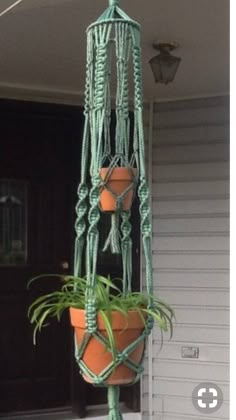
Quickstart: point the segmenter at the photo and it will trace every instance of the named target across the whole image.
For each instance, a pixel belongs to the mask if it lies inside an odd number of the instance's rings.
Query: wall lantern
[[[173,81],[179,65],[181,60],[180,57],[173,56],[170,52],[178,47],[178,44],[175,42],[161,42],[157,43],[154,43],[153,46],[154,49],[159,51],[159,55],[155,56],[149,61],[156,83],[162,83],[167,84]]]

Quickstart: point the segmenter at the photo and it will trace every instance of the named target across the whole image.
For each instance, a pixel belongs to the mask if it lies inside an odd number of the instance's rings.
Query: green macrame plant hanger
[[[108,189],[115,199],[117,208],[111,213],[111,230],[104,246],[104,251],[110,247],[112,253],[121,253],[123,274],[123,293],[127,294],[131,289],[132,267],[132,249],[130,211],[123,208],[123,200],[130,190],[137,188],[141,222],[141,230],[146,266],[146,277],[147,293],[152,295],[151,239],[152,235],[151,230],[148,187],[145,172],[144,145],[144,138],[142,118],[142,89],[141,72],[140,29],[139,24],[128,17],[118,6],[118,0],[110,0],[109,6],[96,22],[89,26],[87,32],[87,56],[85,102],[84,111],[85,121],[83,137],[81,168],[81,179],[78,189],[78,202],[76,208],[77,217],[75,226],[76,232],[74,270],[74,276],[80,276],[85,274],[87,279],[87,292],[85,308],[86,314],[86,338],[79,348],[75,341],[75,356],[81,372],[91,379],[95,385],[107,386],[106,380],[111,373],[115,362],[113,362],[99,375],[92,374],[82,360],[82,356],[88,341],[88,337],[92,336],[106,344],[106,339],[102,338],[97,329],[97,320],[95,290],[99,237],[98,224],[101,216],[100,193],[103,188]],[[135,371],[135,383],[140,377],[143,367],[130,362],[129,354],[151,331],[153,324],[153,319],[148,316],[147,325],[140,338],[122,352],[118,352],[119,361],[124,363]],[[127,167],[130,174],[131,182],[124,192],[117,194],[109,187],[108,181],[116,167]],[[108,385],[109,420],[121,420],[122,416],[119,409],[119,386]],[[129,93],[131,86],[129,74],[130,66],[133,70],[134,109],[133,132],[131,137],[129,106]],[[115,74],[116,89],[115,104],[112,104],[111,92],[112,78]],[[115,128],[115,135],[111,135],[111,111],[113,107],[116,117]],[[101,176],[101,170],[104,166],[108,168],[105,178]],[[83,256],[85,251],[86,265],[84,274]],[[151,308],[151,300],[148,307]]]

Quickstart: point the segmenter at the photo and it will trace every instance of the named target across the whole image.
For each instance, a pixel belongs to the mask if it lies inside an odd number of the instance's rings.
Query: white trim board
[[[51,88],[44,86],[33,86],[21,84],[5,83],[0,83],[0,98],[5,99],[25,100],[29,101],[51,103],[57,103],[71,105],[83,105],[84,101],[84,90],[80,91]],[[172,108],[181,107],[181,103],[186,107],[186,100],[193,104],[197,103],[200,107],[199,100],[203,102],[208,100],[212,102],[221,100],[221,98],[229,98],[229,92],[218,92],[214,94],[204,94],[184,96],[168,98],[154,98],[144,97],[144,106],[148,107],[152,101],[154,105],[154,112],[158,107],[158,111],[165,110]]]

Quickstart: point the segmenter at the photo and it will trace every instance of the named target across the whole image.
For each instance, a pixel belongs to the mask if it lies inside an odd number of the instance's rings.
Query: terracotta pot
[[[107,181],[107,186],[118,196],[122,194],[129,186],[132,183],[133,179],[132,175],[127,167],[115,167],[112,171]],[[110,211],[115,211],[117,207],[116,200],[108,189],[105,186],[101,188],[100,195],[100,202],[101,210],[105,212]],[[124,211],[128,211],[131,207],[133,199],[134,192],[134,188],[131,188],[123,198],[123,207],[122,207]],[[110,168],[101,168],[100,173],[102,180],[104,180]],[[137,168],[132,168],[132,171],[135,177],[137,172]]]
[[[112,328],[117,349],[121,351],[123,350],[140,336],[144,328],[143,321],[137,311],[130,311],[127,319],[119,312],[114,311],[112,314]],[[92,337],[89,342],[82,357],[82,359],[89,369],[97,375],[102,372],[104,368],[109,365],[112,360],[112,355],[99,341]],[[112,385],[129,384],[135,379],[135,373],[125,365],[122,363],[115,368],[105,383]],[[86,331],[85,314],[85,310],[73,308],[70,308],[71,323],[75,330],[78,345],[80,345]],[[137,347],[131,352],[129,356],[135,363],[139,364],[141,361],[144,349],[144,341],[141,341]],[[107,335],[103,319],[99,313],[97,316],[98,329],[106,338]],[[91,383],[91,379],[84,375],[83,376],[86,381]]]

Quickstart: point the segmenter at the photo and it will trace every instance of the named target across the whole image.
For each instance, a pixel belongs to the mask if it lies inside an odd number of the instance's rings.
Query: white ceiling
[[[155,98],[159,100],[193,97],[210,96],[227,94],[229,90],[229,0],[121,0],[120,5],[130,16],[142,24],[142,54],[144,95],[146,99]],[[86,27],[98,17],[108,5],[108,0],[24,0],[21,4],[7,14],[0,18],[0,96],[23,96],[25,91],[30,93],[35,99],[40,96],[76,98],[84,89],[85,62],[86,56]],[[181,56],[182,60],[174,82],[168,85],[155,84],[148,62],[155,53],[151,46],[153,42],[159,40],[175,40],[181,45],[175,54]],[[11,4],[15,0],[0,0],[0,11]]]

